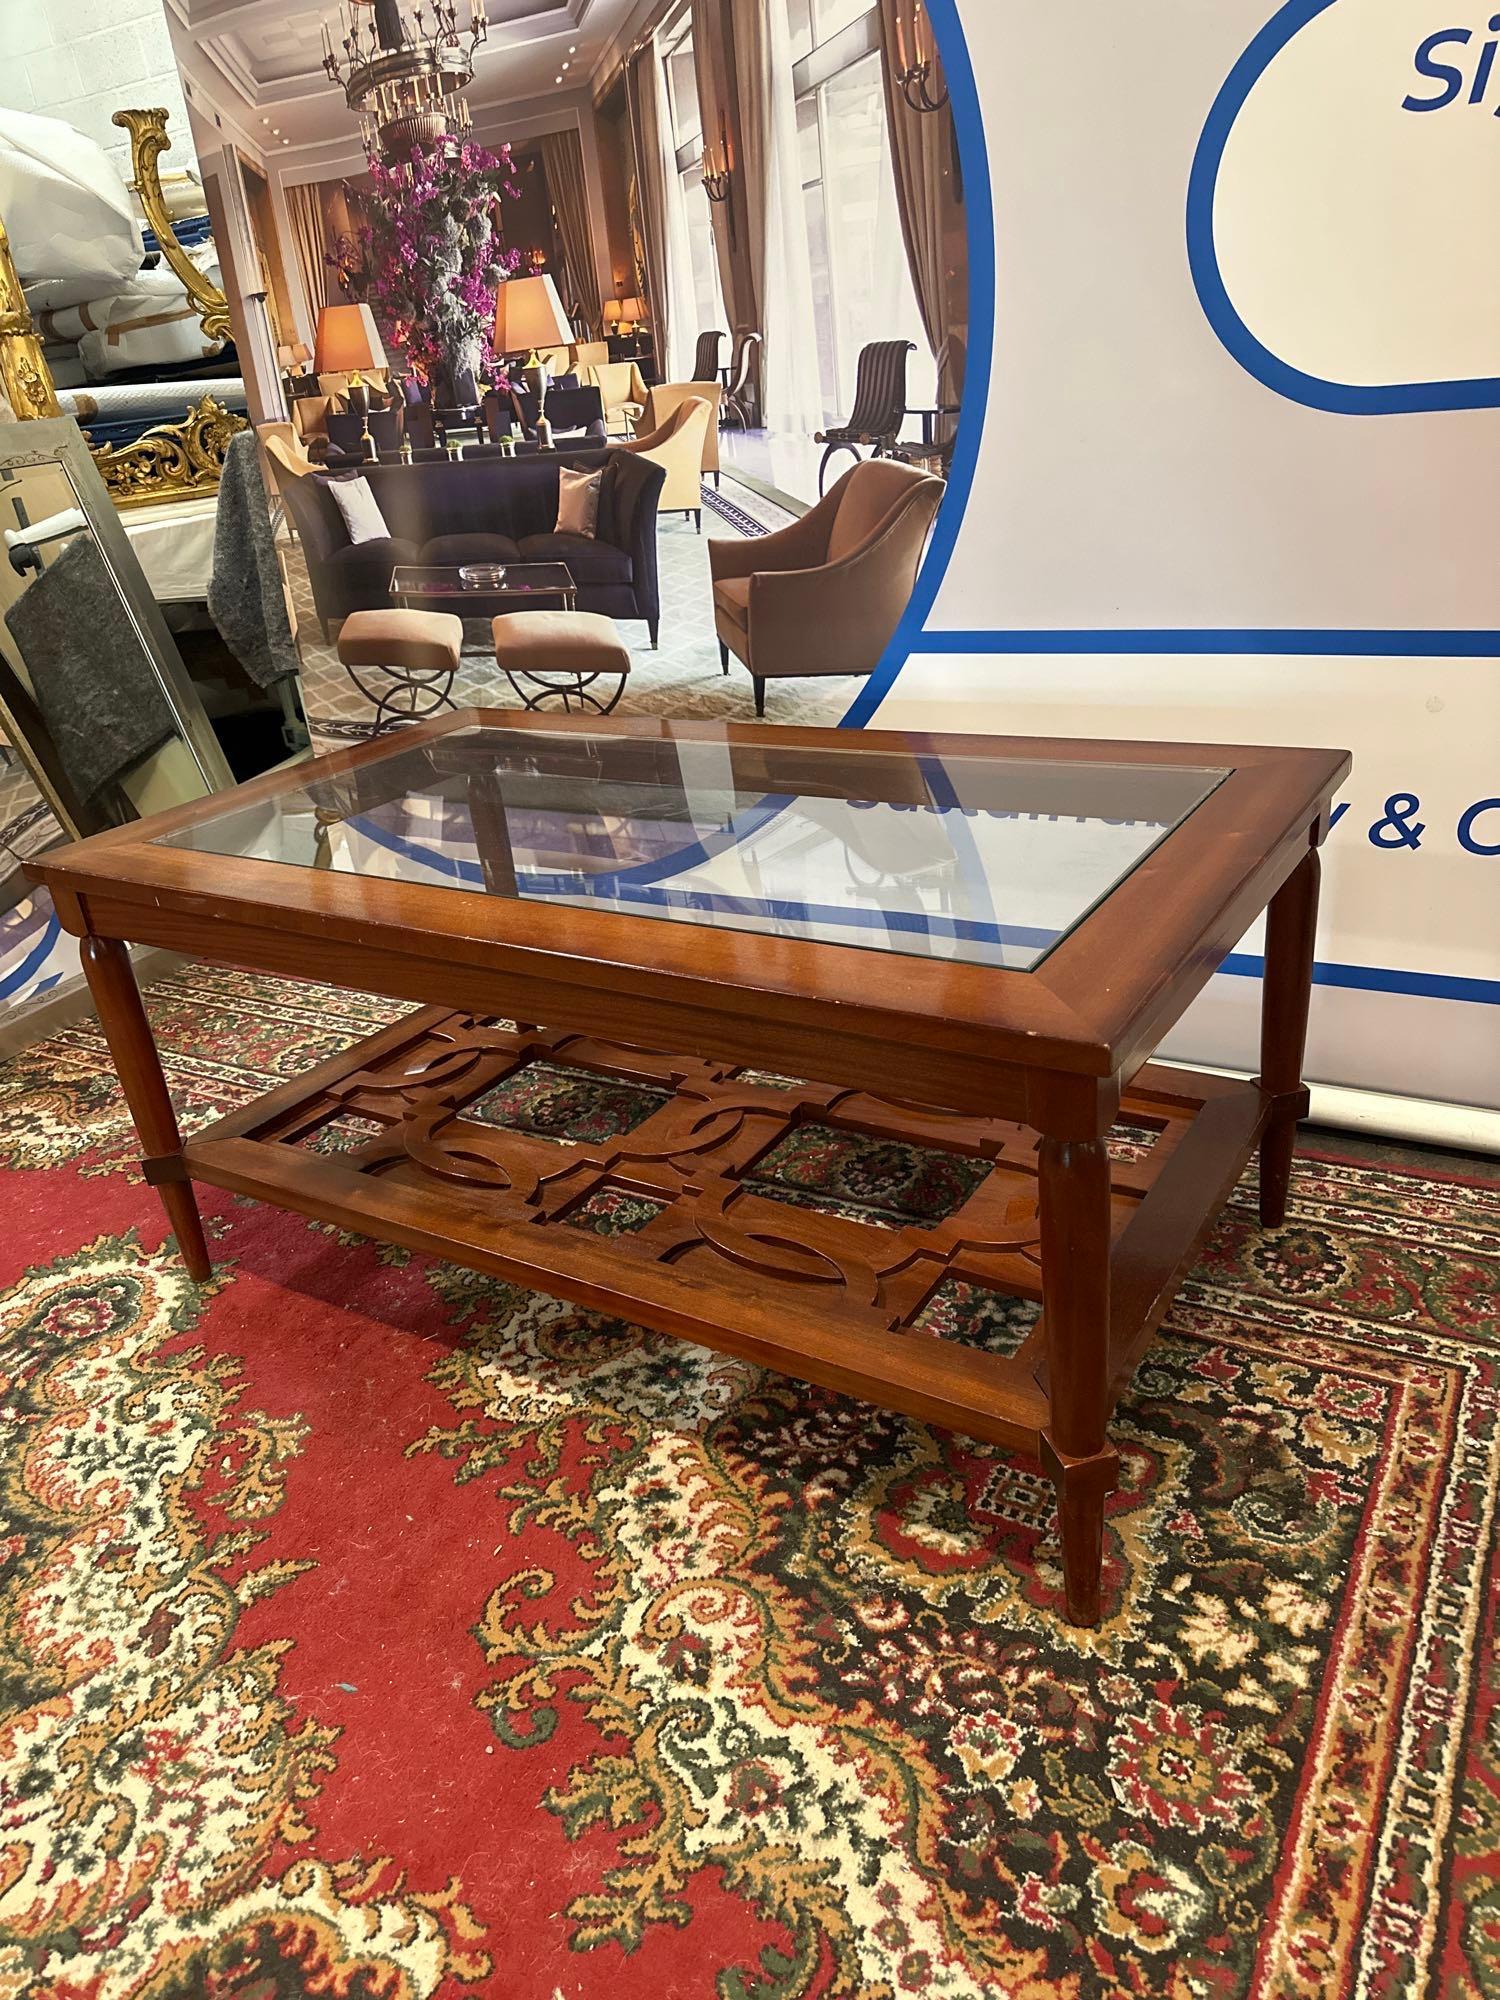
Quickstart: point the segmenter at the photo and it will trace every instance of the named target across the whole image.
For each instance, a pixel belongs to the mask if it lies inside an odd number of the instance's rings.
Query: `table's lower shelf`
[[[1034,1132],[1013,1123],[930,1111],[850,1091],[429,1008],[214,1125],[184,1148],[189,1176],[512,1280],[988,1440],[1035,1450],[1048,1419]],[[1135,1081],[1112,1134],[1111,1374],[1116,1392],[1163,1314],[1182,1268],[1258,1141],[1269,1102],[1257,1086],[1150,1066]],[[940,1337],[955,1298],[978,1290],[1029,1303],[986,1318],[984,1345]]]

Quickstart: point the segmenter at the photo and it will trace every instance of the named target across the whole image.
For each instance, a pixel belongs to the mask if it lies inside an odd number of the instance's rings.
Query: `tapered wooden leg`
[[[202,1281],[211,1275],[212,1267],[192,1186],[182,1172],[180,1132],[125,945],[113,939],[86,937],[81,944],[82,962],[108,1046],[144,1152],[143,1171],[162,1199],[180,1253],[192,1278]]]
[[[1262,1227],[1278,1227],[1285,1219],[1297,1122],[1307,1111],[1308,1094],[1301,1081],[1310,999],[1321,868],[1319,852],[1313,848],[1271,901],[1267,915],[1265,967],[1262,1002],[1260,1083],[1277,1100],[1261,1142],[1259,1161],[1259,1210]]]
[[[1056,1487],[1068,1620],[1077,1625],[1095,1625],[1099,1621],[1104,1500],[1117,1482],[1118,1460],[1106,1437],[1109,1398],[1110,1166],[1104,1141],[1043,1138],[1039,1151],[1041,1250],[1051,1412],[1048,1429],[1040,1441],[1044,1467]]]

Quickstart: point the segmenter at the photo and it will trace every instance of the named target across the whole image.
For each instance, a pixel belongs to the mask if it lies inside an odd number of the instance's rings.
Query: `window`
[[[727,326],[709,201],[703,190],[701,161],[696,161],[679,176],[686,218],[690,253],[692,290],[698,331]]]
[[[875,339],[912,339],[911,401],[918,402],[930,375],[925,335],[907,264],[896,199],[876,19],[864,0],[786,0],[796,62],[798,144],[822,392],[826,417],[833,422],[852,408],[860,350]],[[809,37],[815,30],[818,40],[805,57],[796,53]],[[844,36],[837,48],[827,46],[833,36]],[[863,22],[863,34],[844,33]]]
[[[820,384],[825,416],[829,418],[838,401],[838,367],[835,340],[835,319],[822,158],[819,97],[815,91],[797,101],[798,150],[811,272],[811,287]]]
[[[698,97],[690,18],[685,16],[681,25],[667,34],[664,45],[663,60],[672,128],[672,146],[680,153],[691,147],[701,150],[702,126]]]
[[[690,19],[687,13],[664,32],[662,55],[690,265],[688,290],[692,298],[698,330],[727,327],[710,204],[703,188],[702,163],[703,138]]]
[[[870,0],[786,0],[794,64],[800,62],[817,47],[830,41],[843,30],[872,13]]]

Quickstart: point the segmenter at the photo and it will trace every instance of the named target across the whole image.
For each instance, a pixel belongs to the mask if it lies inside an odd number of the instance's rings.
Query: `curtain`
[[[786,7],[779,5],[736,6],[732,14],[734,67],[742,157],[735,162],[734,198],[747,239],[751,286],[760,307],[762,401],[766,424],[773,430],[810,432],[823,422],[807,234],[798,157],[790,37]]]
[[[966,256],[964,209],[955,169],[951,109],[931,114],[915,112],[907,105],[895,80],[897,66],[896,23],[899,0],[879,0],[882,62],[890,146],[901,229],[911,279],[929,346],[935,358],[951,339],[945,379],[938,384],[940,400],[957,401],[963,386],[956,314],[966,315],[966,303],[955,304],[955,279],[948,266]]]
[[[658,341],[657,353],[665,368],[664,381],[690,380],[696,344],[698,309],[693,283],[692,256],[686,208],[686,198],[674,155],[664,162],[666,227],[668,314],[671,337],[665,351]]]
[[[657,354],[664,362],[670,351],[671,328],[668,288],[667,199],[664,146],[667,135],[664,113],[664,84],[659,53],[653,37],[627,64],[626,79],[637,193],[645,255],[648,301]]]
[[[315,184],[292,184],[283,187],[295,257],[312,322],[306,336],[310,342],[315,338],[319,309],[331,302],[333,275],[325,260],[330,241],[322,206],[321,188]]]
[[[599,292],[581,145],[577,131],[565,130],[543,134],[539,141],[564,269],[566,301],[570,309],[586,319],[589,336],[597,335],[601,322]]]
[[[692,37],[696,88],[705,146],[718,144],[722,121],[733,145],[738,136],[730,65],[733,53],[725,48],[725,17],[723,0],[692,0]],[[759,315],[746,262],[732,253],[723,207],[715,203],[712,213],[714,240],[722,296],[731,335],[742,328],[759,330]],[[735,144],[736,157],[741,149]]]

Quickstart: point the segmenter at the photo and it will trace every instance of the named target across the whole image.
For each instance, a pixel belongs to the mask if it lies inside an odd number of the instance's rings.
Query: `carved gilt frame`
[[[89,446],[94,460],[115,507],[124,508],[205,496],[217,490],[228,442],[249,421],[206,394],[178,423],[155,426],[125,446]],[[158,161],[170,142],[166,130],[167,110],[160,107],[116,111],[112,122],[129,132],[132,152],[132,188],[169,266],[182,283],[208,338],[230,338],[232,333],[226,294],[207,280],[176,239],[161,184]],[[54,418],[64,415],[15,267],[4,222],[0,217],[0,385],[18,420]]]

